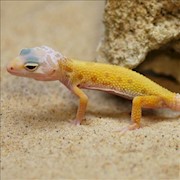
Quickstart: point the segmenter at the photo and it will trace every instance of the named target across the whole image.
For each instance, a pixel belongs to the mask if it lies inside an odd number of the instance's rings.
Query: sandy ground
[[[89,103],[86,116],[86,119],[82,125],[78,127],[71,125],[70,121],[74,118],[79,100],[71,94],[65,87],[58,82],[39,82],[34,80],[12,76],[6,72],[5,66],[9,60],[15,57],[21,48],[43,45],[47,45],[63,52],[66,56],[86,60],[95,60],[97,46],[103,32],[102,16],[104,5],[104,1],[68,1],[70,2],[56,1],[52,2],[48,1],[30,1],[26,2],[20,1],[2,1],[2,19],[1,50],[2,80],[1,85],[2,89],[1,104],[1,143],[2,147],[1,156],[1,174],[2,180],[21,179],[137,179],[179,179],[179,159],[178,155],[179,135],[179,114],[171,111],[146,111],[142,119],[142,128],[138,130],[127,133],[123,136],[113,131],[130,124],[130,115],[131,103],[118,97],[94,91],[85,91],[89,97]],[[174,88],[178,92],[180,86],[170,82],[169,88]]]

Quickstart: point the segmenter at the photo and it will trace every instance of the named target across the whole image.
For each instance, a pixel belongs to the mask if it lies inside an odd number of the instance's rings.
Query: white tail
[[[175,103],[172,109],[178,111],[180,111],[180,94],[178,92],[175,97]]]

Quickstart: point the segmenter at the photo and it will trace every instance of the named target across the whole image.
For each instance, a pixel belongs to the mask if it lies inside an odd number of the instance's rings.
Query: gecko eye
[[[38,67],[39,65],[35,63],[26,63],[24,66],[26,70],[31,72],[35,71]]]

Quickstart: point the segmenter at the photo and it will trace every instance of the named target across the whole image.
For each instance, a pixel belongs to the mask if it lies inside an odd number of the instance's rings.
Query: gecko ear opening
[[[33,72],[38,68],[39,64],[35,63],[26,63],[24,66],[25,69],[30,72]]]

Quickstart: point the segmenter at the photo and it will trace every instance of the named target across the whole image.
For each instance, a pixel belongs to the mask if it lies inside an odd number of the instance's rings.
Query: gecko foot
[[[81,124],[80,120],[74,119],[76,120],[72,120],[71,122],[73,125],[77,125],[77,126]]]
[[[133,124],[127,126],[119,130],[114,131],[116,132],[120,132],[121,135],[125,134],[127,131],[132,130],[139,129],[140,127],[137,123],[133,123]]]

